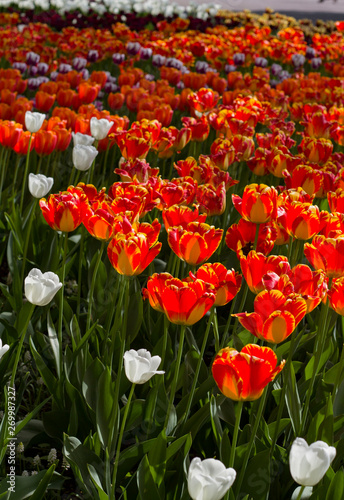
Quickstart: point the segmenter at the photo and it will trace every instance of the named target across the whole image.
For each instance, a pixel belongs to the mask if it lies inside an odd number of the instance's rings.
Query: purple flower
[[[98,60],[99,56],[99,54],[97,50],[90,50],[88,53],[87,58],[88,62],[96,62]]]
[[[283,72],[282,70],[279,76],[280,80],[281,81],[282,81],[291,77],[291,75],[287,70],[283,70]]]
[[[15,69],[19,70],[22,74],[23,73],[27,70],[27,65],[25,63],[21,62],[15,62],[12,64],[12,68]]]
[[[132,56],[134,56],[136,55],[140,52],[141,48],[141,47],[140,43],[136,42],[128,42],[126,46],[127,53]]]
[[[38,72],[37,66],[29,66],[28,68],[28,72],[29,76],[36,76]]]
[[[59,73],[65,74],[66,73],[67,73],[72,70],[72,66],[68,64],[62,63],[59,66]]]
[[[305,56],[304,56],[301,54],[293,54],[292,58],[292,64],[294,65],[295,69],[299,69],[300,68],[304,65],[305,61]]]
[[[195,65],[195,71],[198,73],[203,74],[207,72],[209,68],[209,64],[205,61],[202,61],[198,60]]]
[[[28,89],[31,90],[37,90],[41,83],[39,79],[37,78],[29,78],[27,81]]]
[[[227,73],[228,75],[228,73],[236,71],[236,69],[237,69],[235,65],[230,64],[226,64],[224,68],[225,73]]]
[[[34,52],[28,52],[26,55],[26,63],[31,66],[32,65],[36,65],[38,64],[40,60],[40,56]]]
[[[245,54],[243,53],[235,53],[233,56],[233,61],[235,65],[241,65],[245,63]]]
[[[125,58],[125,55],[121,53],[116,53],[112,55],[112,59],[114,63],[114,64],[118,65],[124,62]]]
[[[182,70],[184,65],[183,64],[180,60],[177,59],[172,57],[173,58],[167,58],[165,63],[167,67],[171,67],[176,69],[178,70]]]
[[[57,71],[53,71],[52,73],[51,71],[50,78],[52,81],[56,81],[57,77],[59,73]]]
[[[119,90],[119,86],[114,83],[109,81],[107,82],[106,82],[103,88],[103,90],[105,93],[116,92]]]
[[[306,58],[308,59],[312,59],[316,57],[316,53],[315,49],[311,47],[307,47],[306,50]]]
[[[272,75],[275,76],[279,76],[281,73],[283,69],[281,65],[274,63],[271,66],[270,70]]]
[[[152,62],[153,66],[160,67],[164,65],[165,65],[166,61],[166,57],[163,56],[159,54],[154,54],[152,58]]]
[[[147,60],[151,58],[153,54],[153,52],[151,48],[141,48],[140,57],[143,60]]]
[[[84,68],[81,73],[82,73],[82,76],[84,80],[88,80],[89,78],[89,70],[88,72],[87,68]]]
[[[176,88],[180,89],[181,90],[185,88],[185,84],[181,81],[177,83]]]
[[[314,57],[316,58],[312,58],[310,62],[313,69],[319,69],[322,64],[322,58],[318,57]]]
[[[258,57],[256,58],[255,59],[255,64],[257,67],[266,68],[268,64],[268,62],[266,58],[262,57]]]
[[[144,78],[149,81],[153,81],[155,80],[155,76],[152,74],[147,73],[147,74],[144,75]]]
[[[49,68],[48,64],[42,62],[37,65],[37,74],[43,76],[41,75],[45,75],[48,72]]]
[[[77,71],[81,71],[82,70],[86,67],[87,63],[87,61],[85,58],[79,57],[75,57],[72,62],[72,64],[73,68]]]

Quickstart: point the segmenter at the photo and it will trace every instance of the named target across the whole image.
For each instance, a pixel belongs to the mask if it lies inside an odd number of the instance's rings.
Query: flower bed
[[[1,14],[0,125],[1,294],[0,331],[0,377],[4,393],[0,431],[1,493],[15,490],[15,498],[241,499],[344,498],[342,463],[344,410],[343,404],[344,226],[344,117],[343,22],[314,26],[269,12],[262,16],[211,12],[205,16],[180,18],[174,10],[167,19],[157,13],[148,17],[109,11],[104,17],[51,12],[19,14],[13,11]]]

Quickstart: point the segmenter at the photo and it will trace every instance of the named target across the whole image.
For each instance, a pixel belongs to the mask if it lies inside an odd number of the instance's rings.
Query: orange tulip
[[[265,287],[263,281],[263,277],[268,273],[273,273],[279,276],[283,274],[288,274],[290,267],[287,257],[283,256],[273,255],[267,257],[261,253],[258,253],[253,250],[248,253],[246,258],[241,250],[240,255],[239,253],[241,269],[245,279],[251,291],[256,294],[262,291]]]
[[[238,318],[243,327],[259,338],[268,342],[277,344],[285,340],[292,333],[307,311],[307,307],[306,302],[299,294],[293,293],[286,297],[280,290],[264,290],[257,295],[254,301],[254,313],[240,313],[232,315]]]
[[[83,221],[89,209],[87,198],[82,189],[72,187],[74,188],[68,188],[68,191],[50,195],[48,199],[42,198],[39,203],[43,216],[48,224],[55,230],[59,230],[65,232],[70,232],[77,228]]]
[[[185,229],[190,222],[205,222],[207,215],[205,214],[199,214],[199,209],[197,205],[194,211],[189,207],[185,206],[174,205],[170,207],[165,209],[164,209],[162,213],[164,224],[166,231],[171,227],[181,226]]]
[[[337,279],[333,281],[331,288],[327,294],[331,308],[335,310],[335,312],[344,317],[344,277]]]
[[[56,96],[57,95],[52,95],[42,91],[38,91],[35,96],[35,107],[41,112],[47,112],[51,109],[55,102]]]
[[[233,348],[227,347],[221,350],[216,356],[212,368],[212,373],[215,381],[221,392],[227,397],[236,401],[253,401],[260,398],[266,385],[272,381],[280,372],[284,368],[285,360],[277,367],[277,357],[273,350],[267,347],[263,347],[253,344],[247,344],[240,353]]]
[[[218,229],[205,223],[197,222],[190,222],[184,230],[182,226],[176,227],[168,228],[168,242],[171,248],[178,257],[191,265],[197,265],[201,264],[210,258],[217,249],[221,241],[223,232],[223,229]]]
[[[34,147],[38,155],[47,155],[51,154],[54,150],[56,146],[57,142],[57,134],[53,131],[39,130],[35,135],[35,140]]]
[[[270,187],[264,184],[251,184],[246,186],[244,190],[243,197],[241,198],[237,195],[232,194],[232,200],[235,207],[243,218],[248,221],[255,223],[264,223],[277,218],[277,192],[274,187]]]
[[[240,218],[239,223],[231,225],[226,232],[225,241],[227,246],[239,255],[241,250],[245,256],[252,249],[255,239],[257,226],[253,223]],[[273,249],[275,241],[277,237],[277,232],[276,228],[268,224],[261,224],[259,228],[256,252],[266,255]]]
[[[156,219],[151,226],[149,223],[139,225],[138,232],[134,231],[126,233],[119,233],[110,241],[107,252],[110,262],[119,274],[127,276],[134,276],[142,273],[154,259],[160,251],[162,244],[157,240],[161,226]]]
[[[206,263],[199,268],[195,274],[194,279],[200,279],[214,286],[216,297],[214,306],[222,306],[230,302],[234,298],[241,288],[242,276],[233,270],[228,270],[222,263]]]
[[[336,238],[327,238],[323,235],[318,235],[313,238],[312,243],[306,243],[304,247],[304,253],[307,259],[316,270],[321,269],[326,273],[327,277],[332,278],[338,278],[344,276],[344,261],[343,257],[344,253],[344,235],[341,235]]]
[[[215,294],[212,286],[201,280],[189,281],[182,281],[174,277],[168,273],[153,274],[148,280],[146,289],[143,289],[143,297],[149,300],[151,306],[158,311],[164,312],[170,322],[177,324],[188,325],[192,325],[199,321],[209,310],[214,305],[215,299]]]

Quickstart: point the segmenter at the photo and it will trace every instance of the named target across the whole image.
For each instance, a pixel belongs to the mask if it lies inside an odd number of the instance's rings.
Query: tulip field
[[[264,15],[167,6],[165,11],[145,11],[145,5],[116,10],[96,2],[93,11],[44,6],[8,7],[0,15],[0,499],[181,500],[344,500],[344,23],[298,21],[267,10]]]

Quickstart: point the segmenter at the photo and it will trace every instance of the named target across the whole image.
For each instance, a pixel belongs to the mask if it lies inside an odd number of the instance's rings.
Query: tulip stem
[[[22,284],[23,282],[25,271],[25,267],[27,255],[29,240],[30,238],[32,225],[36,210],[36,206],[38,201],[37,199],[34,199],[33,205],[29,218],[27,225],[27,231],[23,249],[23,258],[22,262],[21,279]]]
[[[196,369],[194,374],[192,386],[190,391],[186,409],[181,423],[185,423],[187,421],[192,404],[196,387],[198,380],[200,370],[203,359],[204,353],[206,347],[210,329],[211,324],[214,320],[216,309],[212,308],[208,321],[206,330],[204,335],[200,353],[197,364]]]
[[[33,135],[31,132],[29,140],[27,153],[26,158],[26,163],[25,168],[23,181],[21,194],[20,205],[20,214],[22,214],[23,204],[24,200],[24,196],[26,187],[28,174],[29,166],[30,150],[31,146],[32,136]]]
[[[246,470],[254,442],[259,424],[260,423],[267,395],[268,389],[269,388],[265,388],[264,392],[261,398],[256,417],[255,421],[248,446],[238,480],[236,490],[236,497],[239,495]]]
[[[133,396],[136,384],[134,382],[131,387],[129,395],[127,401],[122,421],[116,450],[114,466],[112,480],[111,499],[115,500],[115,489],[117,472],[119,463],[120,451],[126,422],[128,414],[130,408],[130,404]]]
[[[166,429],[168,424],[169,418],[175,395],[177,384],[179,372],[180,365],[183,351],[184,339],[185,335],[186,327],[185,325],[181,325],[181,329],[180,336],[178,351],[176,365],[174,371],[174,377],[172,383],[170,396],[164,425],[164,429]]]
[[[301,486],[301,487],[296,500],[301,500],[303,492],[305,488],[305,486]]]
[[[89,299],[87,317],[86,328],[86,332],[89,330],[91,321],[92,306],[95,284],[98,270],[101,260],[106,243],[106,240],[103,240],[101,246],[101,247],[98,252],[98,256],[95,264],[92,276],[91,286],[90,288]]]
[[[329,301],[327,298],[326,305],[322,304],[322,308],[317,337],[319,339],[317,346],[315,350],[314,358],[314,362],[311,380],[307,391],[307,395],[305,403],[302,414],[301,429],[301,433],[303,432],[307,419],[309,408],[311,396],[312,394],[316,376],[318,371],[319,365],[325,342],[326,338],[327,328],[326,329],[329,307]],[[329,287],[330,289],[330,282]]]
[[[76,310],[78,322],[80,315],[81,289],[82,271],[82,267],[84,250],[85,230],[85,226],[81,226],[81,237],[80,242],[79,257],[78,276],[78,280],[77,301],[77,310]]]
[[[9,148],[3,148],[1,149],[0,158],[0,168],[2,171],[0,185],[0,203],[1,203],[3,187],[4,181],[6,176],[7,168],[7,161]]]
[[[123,288],[123,292],[120,303],[117,306],[123,313],[122,333],[121,338],[121,344],[119,356],[119,361],[117,374],[115,386],[115,392],[114,399],[116,407],[116,413],[118,410],[118,402],[119,398],[121,377],[123,365],[123,359],[125,350],[126,342],[126,335],[128,314],[129,302],[129,287],[130,283],[128,277],[125,277],[125,280]],[[123,302],[123,296],[124,298],[124,308],[122,308]],[[112,357],[113,355],[113,345],[112,346]],[[114,339],[112,339],[113,344],[114,344]],[[117,313],[116,318],[117,320]]]
[[[62,337],[63,315],[64,289],[65,271],[65,267],[68,248],[68,235],[67,231],[64,235],[64,245],[62,262],[61,273],[61,281],[62,285],[60,293],[60,299],[59,318],[58,339],[59,345],[60,359],[60,363],[58,369],[58,376],[61,377],[63,364],[62,359]]]
[[[161,366],[165,366],[164,365],[166,353],[167,344],[168,334],[168,325],[169,323],[167,318],[165,314],[164,316],[164,330],[163,341],[161,357]]]
[[[259,234],[260,224],[258,223],[257,222],[256,227],[255,239],[254,241],[253,250],[256,251],[257,247],[258,240]]]
[[[236,303],[238,295],[237,293],[236,295],[233,299],[231,305],[227,321],[224,332],[222,338],[222,342],[220,347],[223,348],[225,345],[227,341],[227,338],[230,325],[232,317],[232,314],[234,310]],[[245,281],[246,287],[247,285]]]
[[[288,385],[290,370],[292,362],[292,358],[294,353],[294,348],[295,342],[297,335],[297,329],[293,329],[295,330],[291,333],[290,346],[288,352],[288,356],[285,367],[283,373],[283,379],[284,381],[281,393],[281,395],[276,422],[274,435],[270,452],[270,456],[273,457],[274,452],[278,437],[279,427],[282,415],[284,409],[285,399],[286,390]]]
[[[31,303],[31,307],[27,315],[26,321],[22,331],[20,334],[20,341],[18,346],[16,350],[16,355],[14,363],[12,370],[12,373],[10,383],[10,387],[14,387],[16,373],[24,341],[30,320],[34,311],[35,305]]]
[[[14,171],[14,176],[12,188],[12,202],[13,210],[14,212],[15,202],[15,188],[18,175],[19,165],[21,160],[21,156],[19,155],[18,154],[17,158]]]
[[[234,465],[235,454],[238,436],[239,431],[242,412],[243,406],[243,401],[239,401],[238,404],[237,408],[237,412],[233,435],[231,451],[230,455],[229,466],[231,469]]]

